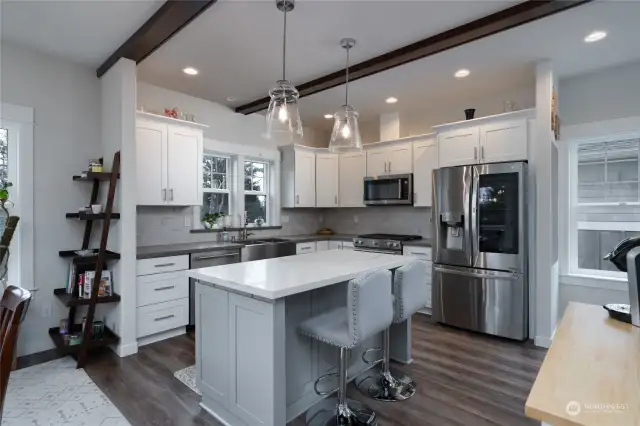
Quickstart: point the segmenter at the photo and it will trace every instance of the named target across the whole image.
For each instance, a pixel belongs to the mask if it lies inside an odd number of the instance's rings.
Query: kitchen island
[[[365,252],[335,250],[191,270],[187,274],[198,281],[196,292],[196,382],[202,394],[201,407],[226,424],[233,426],[283,426],[324,398],[314,393],[314,383],[321,375],[337,370],[338,352],[335,348],[298,334],[297,327],[304,320],[340,306],[345,306],[347,301],[347,281],[375,269],[394,269],[412,261],[411,257]],[[411,323],[407,322],[393,325],[391,333],[391,355],[394,360],[407,363],[411,361]],[[349,370],[350,379],[371,367],[361,360],[361,352],[368,347],[381,347],[381,338],[379,334],[353,350]],[[322,391],[335,387],[332,380],[325,380]]]

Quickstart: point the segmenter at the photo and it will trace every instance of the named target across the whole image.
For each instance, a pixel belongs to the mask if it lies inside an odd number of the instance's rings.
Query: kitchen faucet
[[[250,235],[254,235],[254,233],[248,232],[247,231],[247,219],[246,210],[242,221],[243,225],[239,230],[239,235],[238,239],[241,240],[246,240]]]

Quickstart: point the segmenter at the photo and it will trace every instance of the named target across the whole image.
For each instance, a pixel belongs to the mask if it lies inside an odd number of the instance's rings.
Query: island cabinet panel
[[[291,404],[297,401],[300,395],[304,395],[307,389],[317,378],[317,370],[314,363],[314,358],[313,348],[316,346],[314,340],[307,336],[300,334],[295,326],[286,326],[286,350],[288,362],[287,363],[287,405]],[[304,293],[288,297],[286,301],[285,312],[286,323],[291,325],[295,324],[299,324],[311,317],[311,292]]]
[[[284,339],[284,302],[269,303],[231,292],[229,296],[229,358],[235,362],[230,363],[230,392],[229,411],[250,426],[274,425],[285,424],[286,408],[286,383],[276,383],[276,377],[283,377],[285,366]],[[282,311],[282,317],[278,314]]]
[[[204,336],[203,327],[196,327],[196,347],[197,357],[208,359],[207,363],[197,363],[197,387],[223,406],[227,406],[229,399],[229,351],[219,349],[228,347],[229,339],[229,314],[228,310],[229,292],[207,286],[197,285],[196,315],[201,321],[211,326]]]

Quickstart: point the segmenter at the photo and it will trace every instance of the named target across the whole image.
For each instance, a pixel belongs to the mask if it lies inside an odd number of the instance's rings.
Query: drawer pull
[[[156,318],[155,317],[154,321],[161,321],[173,318],[176,316],[173,314],[165,316]]]
[[[154,265],[154,267],[166,267],[173,266],[176,264],[172,262],[173,263],[167,263]]]
[[[169,290],[175,288],[175,285],[170,286],[160,287],[154,289],[154,291],[160,291]]]

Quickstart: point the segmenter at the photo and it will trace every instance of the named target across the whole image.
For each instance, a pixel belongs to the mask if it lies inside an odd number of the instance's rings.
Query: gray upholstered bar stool
[[[320,341],[340,348],[338,375],[338,388],[328,393],[317,392],[317,385],[326,375],[319,378],[316,382],[316,393],[324,395],[338,391],[338,400],[335,408],[325,412],[317,413],[313,419],[313,424],[330,425],[377,425],[377,419],[374,412],[362,406],[356,406],[347,401],[346,394],[349,355],[350,350],[366,339],[388,328],[393,320],[392,291],[391,272],[387,270],[380,270],[363,275],[348,282],[347,306],[338,308],[307,320],[299,326],[299,332]]]
[[[426,277],[428,272],[426,263],[418,260],[398,268],[395,272],[393,281],[394,313],[393,323],[403,323],[419,310],[424,308],[427,297]],[[391,368],[390,363],[390,329],[386,329],[383,334],[382,363],[382,370],[377,376],[370,376],[356,384],[359,389],[366,392],[373,398],[380,401],[402,401],[410,398],[415,394],[416,386],[415,382],[403,373]],[[366,357],[367,353],[380,349],[370,349],[363,354],[363,359],[367,362]]]

